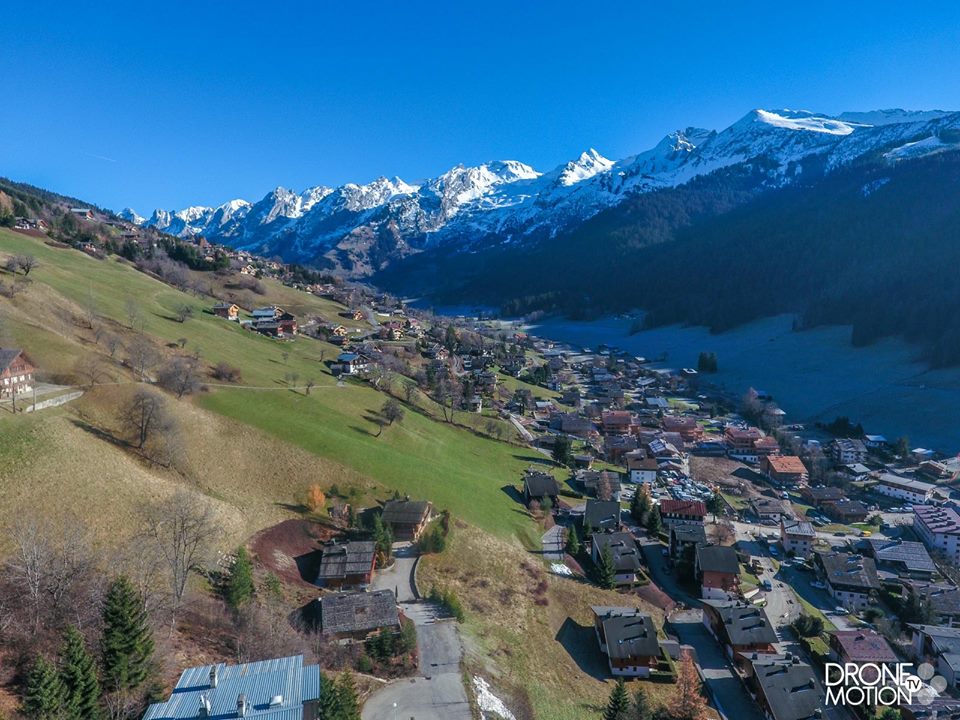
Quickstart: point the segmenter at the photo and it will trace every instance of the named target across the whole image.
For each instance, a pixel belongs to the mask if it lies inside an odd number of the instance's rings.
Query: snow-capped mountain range
[[[548,238],[570,229],[632,195],[687,183],[696,177],[739,164],[762,161],[767,184],[778,187],[802,178],[807,161],[815,158],[820,172],[827,171],[869,156],[889,162],[960,148],[960,112],[887,110],[843,113],[835,116],[792,110],[754,110],[721,132],[690,127],[670,133],[651,150],[614,162],[592,149],[544,174],[517,160],[494,161],[475,167],[457,166],[435,178],[415,184],[381,177],[366,185],[350,183],[334,188],[317,185],[298,193],[280,186],[255,203],[237,199],[216,207],[191,207],[176,211],[157,210],[147,219],[127,208],[119,214],[130,221],[184,237],[200,235],[225,244],[292,261],[336,264],[359,276],[378,270],[395,258],[443,245],[471,251],[486,244],[513,243]]]

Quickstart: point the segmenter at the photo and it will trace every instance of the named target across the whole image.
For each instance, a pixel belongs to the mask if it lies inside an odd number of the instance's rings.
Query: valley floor
[[[913,444],[952,454],[960,449],[955,428],[960,424],[960,367],[932,371],[915,359],[917,350],[902,341],[890,339],[860,349],[849,344],[850,328],[837,325],[794,333],[790,316],[780,316],[755,322],[725,333],[711,334],[706,328],[671,326],[629,334],[630,320],[609,318],[583,323],[553,318],[530,328],[539,336],[594,349],[601,344],[616,346],[633,354],[656,360],[655,367],[696,367],[699,352],[716,352],[720,370],[708,380],[733,395],[739,397],[750,387],[765,390],[787,411],[787,422],[831,421],[838,416],[847,416],[855,423],[862,423],[867,432],[883,434],[890,438],[908,436]]]

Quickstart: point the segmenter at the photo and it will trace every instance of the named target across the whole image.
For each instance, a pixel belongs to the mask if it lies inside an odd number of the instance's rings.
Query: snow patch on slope
[[[491,690],[489,683],[483,678],[479,676],[473,676],[473,682],[474,690],[483,720],[516,720],[515,716],[509,710],[506,706]]]

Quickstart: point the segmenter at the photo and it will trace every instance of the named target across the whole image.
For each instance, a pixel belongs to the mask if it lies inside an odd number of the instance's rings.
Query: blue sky
[[[278,184],[296,189],[397,175],[409,181],[439,174],[455,164],[510,158],[547,170],[591,147],[614,159],[647,149],[670,130],[685,126],[724,127],[755,107],[798,107],[826,112],[887,107],[960,109],[960,4],[916,5],[907,13],[902,3],[778,3],[502,2],[408,2],[57,3],[17,3],[0,26],[0,82],[5,100],[0,116],[0,173],[117,209],[131,205],[144,215],[156,208],[219,203],[235,197],[256,200]]]

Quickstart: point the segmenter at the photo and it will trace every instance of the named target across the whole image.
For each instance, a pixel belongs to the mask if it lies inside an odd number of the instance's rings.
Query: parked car
[[[762,586],[765,591],[772,591],[772,584],[770,580],[771,579],[764,579],[762,583]]]
[[[826,589],[826,585],[823,582],[819,581],[811,581],[810,585],[814,588],[822,590]]]
[[[838,615],[847,615],[849,614],[849,610],[841,606],[837,606],[835,609],[835,613]]]

